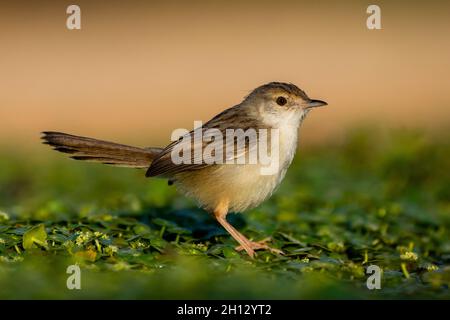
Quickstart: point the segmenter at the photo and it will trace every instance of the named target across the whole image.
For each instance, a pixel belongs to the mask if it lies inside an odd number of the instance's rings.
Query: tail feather
[[[70,154],[72,159],[79,160],[98,162],[111,165],[136,168],[148,168],[153,160],[162,150],[161,148],[141,148],[85,137],[77,136],[59,132],[52,132],[48,131],[42,133],[43,143],[52,146],[54,150],[61,152]]]

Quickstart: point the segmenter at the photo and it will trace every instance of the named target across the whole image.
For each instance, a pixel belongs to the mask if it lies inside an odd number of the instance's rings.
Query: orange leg
[[[255,250],[261,249],[265,249],[269,250],[274,253],[283,254],[281,250],[271,248],[265,243],[271,239],[268,238],[258,242],[253,242],[248,239],[234,228],[231,224],[227,222],[226,217],[228,210],[228,202],[221,202],[214,211],[214,215],[216,219],[241,246],[236,247],[237,251],[245,250],[250,257],[254,259]]]
[[[216,219],[240,245],[247,253],[252,259],[255,253],[254,252],[250,245],[250,241],[243,235],[236,230],[232,225],[227,222],[226,217],[228,210],[228,202],[221,202],[214,211],[214,215]]]
[[[271,239],[270,237],[259,241],[253,242],[254,241],[250,241],[250,245],[253,250],[261,250],[259,249],[269,250],[270,252],[282,255],[284,254],[284,252],[278,249],[273,248],[267,245],[267,241],[268,243]],[[237,251],[242,251],[244,248],[241,246],[239,246],[235,248]]]

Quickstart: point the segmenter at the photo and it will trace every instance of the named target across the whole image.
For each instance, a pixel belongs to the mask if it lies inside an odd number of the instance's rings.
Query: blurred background
[[[450,1],[249,1],[97,1],[0,1],[0,289],[0,299],[85,298],[289,298],[450,298]],[[301,149],[279,190],[261,206],[242,215],[229,215],[230,223],[255,241],[271,235],[273,245],[287,253],[281,257],[262,251],[254,262],[234,251],[235,241],[207,214],[160,179],[146,179],[141,171],[70,161],[40,143],[39,133],[48,129],[142,146],[166,145],[174,128],[192,128],[194,120],[205,121],[224,109],[239,103],[253,88],[271,81],[292,82],[305,90],[310,97],[327,101],[330,106],[313,111],[301,129]],[[70,291],[65,287],[67,264],[79,263],[83,270],[82,291]],[[367,290],[365,267],[373,262],[383,269],[383,290]],[[66,8],[73,3],[81,7],[81,30],[66,29]],[[367,30],[367,8],[371,4],[380,5],[382,30]]]
[[[448,128],[450,117],[450,37],[450,4],[446,1],[376,1],[381,8],[382,30],[367,30],[366,25],[368,1],[184,1],[80,1],[82,30],[66,29],[66,9],[73,1],[5,1],[1,3],[0,22],[0,88],[0,143],[19,147],[40,146],[37,141],[41,130],[56,130],[143,145],[159,145],[167,143],[174,128],[192,128],[194,120],[207,120],[225,108],[236,104],[255,87],[271,81],[292,82],[304,89],[311,97],[328,101],[329,108],[315,111],[309,118],[302,131],[304,145],[339,139],[349,127],[370,124],[382,127],[417,127],[434,133]]]

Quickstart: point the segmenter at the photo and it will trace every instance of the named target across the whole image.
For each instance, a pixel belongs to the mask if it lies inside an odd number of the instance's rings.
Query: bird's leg
[[[234,249],[238,251],[245,250],[250,257],[253,258],[255,254],[255,250],[265,249],[277,254],[282,254],[284,253],[280,250],[269,247],[266,243],[272,239],[267,238],[257,242],[253,242],[248,239],[234,228],[231,224],[227,222],[226,217],[228,210],[228,202],[221,202],[214,211],[214,215],[216,219],[230,234],[240,245]]]
[[[284,252],[278,249],[273,248],[267,245],[267,241],[268,242],[272,239],[269,237],[262,240],[254,242],[252,241],[249,242],[250,247],[254,250],[258,250],[263,249],[271,251],[273,253],[284,255]],[[243,249],[245,248],[240,245],[235,248],[235,250],[240,251],[245,250]]]
[[[240,245],[241,250],[245,250],[250,257],[253,258],[255,253],[251,246],[250,241],[243,235],[236,230],[231,224],[227,222],[226,217],[228,210],[228,202],[221,202],[214,211],[214,215],[216,219],[227,231]]]

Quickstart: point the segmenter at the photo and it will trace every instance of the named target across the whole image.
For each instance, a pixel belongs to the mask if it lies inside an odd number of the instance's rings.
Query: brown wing
[[[226,110],[209,121],[202,128],[195,129],[179,139],[179,140],[171,143],[155,158],[146,173],[147,177],[161,176],[169,178],[178,173],[202,169],[209,166],[216,165],[215,159],[220,158],[224,162],[246,156],[255,146],[257,142],[247,141],[239,149],[237,139],[226,139],[226,129],[241,129],[245,131],[252,128],[258,133],[257,129],[261,128],[261,124],[256,122],[253,117],[247,116],[244,111],[236,113],[237,106]],[[183,163],[177,164],[172,161],[172,152],[178,152],[182,150],[190,155],[188,163]],[[216,137],[209,139],[195,139],[193,135],[201,133],[208,138],[208,134],[216,132],[221,134],[221,140]],[[204,154],[204,151],[207,147],[214,152]],[[234,150],[233,154],[227,154],[227,150]],[[236,114],[242,114],[237,118]],[[201,150],[201,152],[195,152],[195,150]],[[216,149],[220,154],[215,153]],[[208,129],[216,129],[212,131]]]

